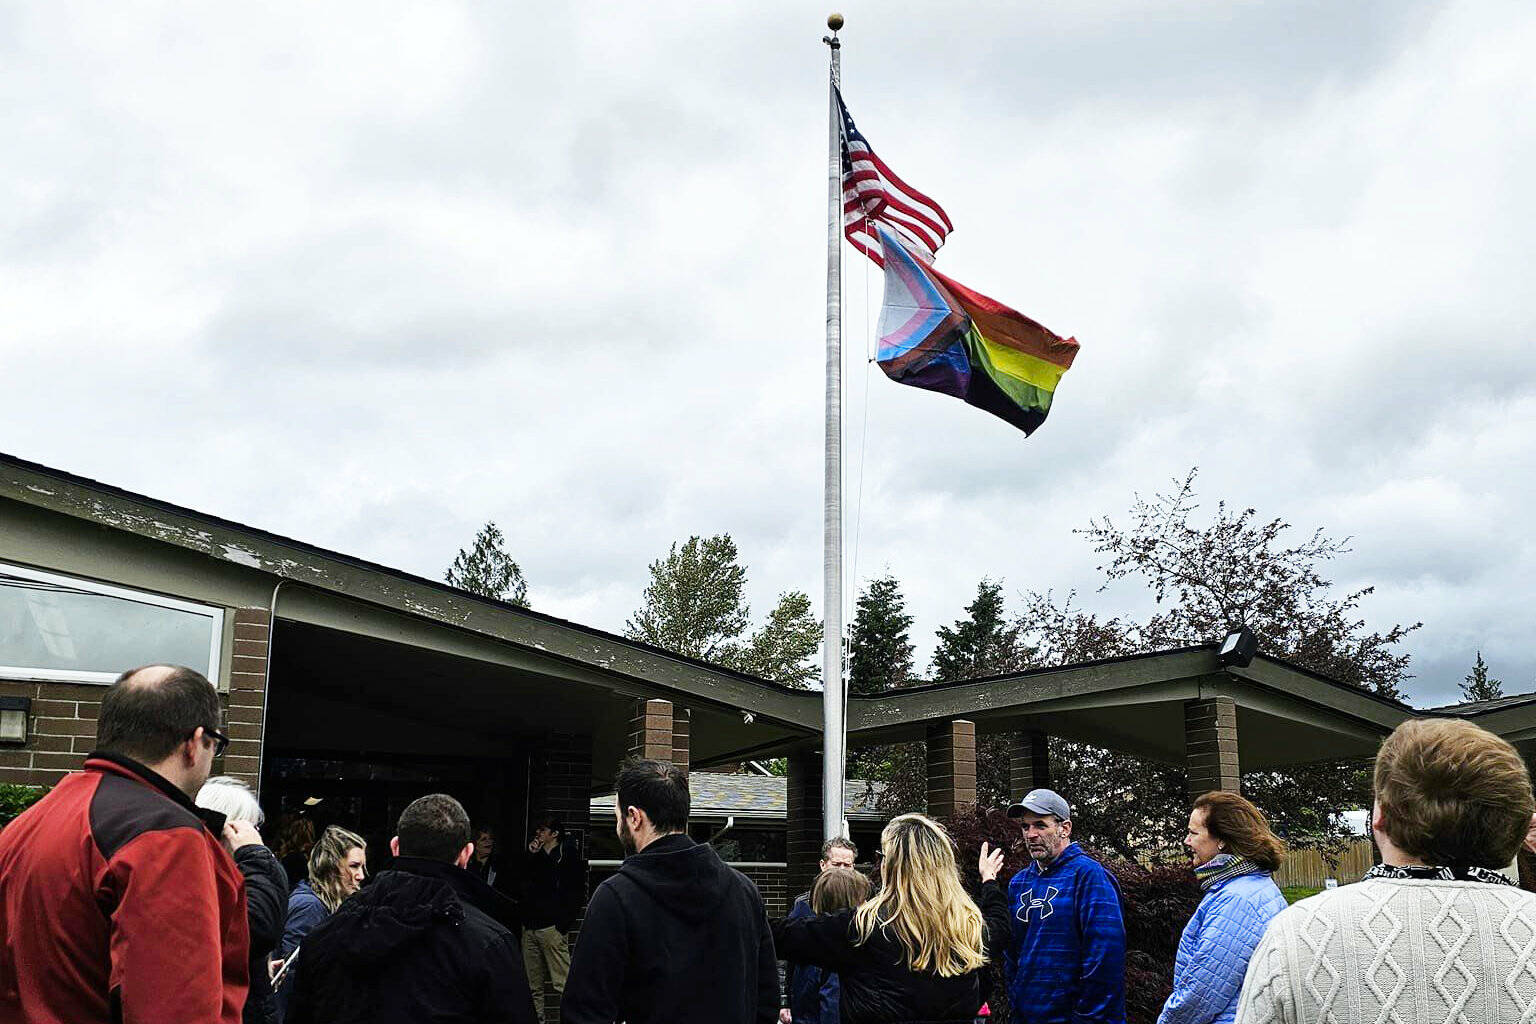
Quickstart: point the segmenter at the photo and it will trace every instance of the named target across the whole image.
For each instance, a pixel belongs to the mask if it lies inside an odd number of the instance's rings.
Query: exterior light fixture
[[[28,725],[31,697],[0,696],[0,744],[12,744],[21,745],[27,742]]]
[[[1226,635],[1217,653],[1217,663],[1223,667],[1246,667],[1251,663],[1259,648],[1256,636],[1246,625]]]

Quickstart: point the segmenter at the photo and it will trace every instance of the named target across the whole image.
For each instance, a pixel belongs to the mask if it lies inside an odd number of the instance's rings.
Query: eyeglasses
[[[230,742],[230,736],[217,729],[204,727],[204,732],[205,736],[210,737],[215,741],[214,754],[215,757],[221,756],[227,748]]]

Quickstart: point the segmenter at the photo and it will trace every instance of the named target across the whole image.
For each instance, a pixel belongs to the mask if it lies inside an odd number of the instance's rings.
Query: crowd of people
[[[493,830],[475,826],[454,796],[430,793],[403,808],[390,841],[388,867],[369,879],[365,840],[342,827],[285,826],[275,850],[262,843],[262,808],[240,780],[208,776],[226,742],[215,688],[192,669],[155,665],[122,674],[101,701],[96,753],[0,834],[0,1023],[75,1024],[309,1024],[448,1021],[533,1024],[545,985],[558,994],[565,1024],[972,1024],[1009,1013],[1018,1024],[1124,1024],[1128,939],[1115,875],[1072,840],[1073,807],[1059,792],[1037,788],[1008,808],[1029,863],[1005,882],[1004,851],[982,844],[970,887],[944,825],[920,813],[897,816],[883,830],[872,877],[857,870],[858,850],[846,839],[828,840],[814,884],[783,917],[770,919],[756,885],[688,835],[688,775],[667,761],[628,760],[617,770],[615,806],[623,863],[592,892],[573,952],[566,937],[585,904],[586,866],[557,819],[537,820],[526,849],[501,857]],[[1185,841],[1203,897],[1184,927],[1161,1024],[1305,1024],[1510,1022],[1536,1018],[1536,896],[1516,885],[1511,869],[1536,824],[1529,772],[1511,745],[1466,721],[1419,718],[1395,729],[1376,756],[1371,827],[1382,861],[1361,880],[1289,905],[1273,880],[1286,849],[1256,806],[1235,793],[1211,792],[1193,801]]]

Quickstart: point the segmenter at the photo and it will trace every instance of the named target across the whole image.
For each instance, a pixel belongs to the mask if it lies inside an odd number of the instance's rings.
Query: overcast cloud
[[[788,587],[820,594],[826,4],[198,4],[0,3],[0,373],[0,450],[435,578],[487,518],[503,526],[539,609],[617,631],[638,602],[647,563],[687,534],[731,531],[741,546],[759,616]],[[1536,7],[1518,2],[1278,2],[886,3],[846,7],[844,94],[862,129],[901,175],[945,205],[957,227],[938,265],[1083,344],[1047,424],[1032,439],[959,402],[892,384],[862,366],[880,280],[847,250],[849,503],[859,578],[888,568],[905,582],[925,657],[934,627],[957,617],[983,575],[1020,589],[1079,589],[1088,606],[1114,613],[1144,606],[1134,586],[1098,593],[1094,554],[1071,530],[1200,465],[1202,493],[1354,540],[1333,572],[1341,586],[1376,585],[1363,611],[1374,626],[1414,620],[1415,702],[1448,702],[1479,648],[1510,692],[1536,689],[1528,610],[1536,601],[1536,355],[1530,347],[1536,259]]]

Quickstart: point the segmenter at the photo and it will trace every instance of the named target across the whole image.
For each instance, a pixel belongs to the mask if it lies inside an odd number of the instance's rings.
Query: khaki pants
[[[563,994],[570,963],[570,954],[565,935],[557,927],[552,926],[540,929],[525,929],[522,936],[522,951],[528,984],[536,1002],[541,1000],[546,978],[557,993]]]

